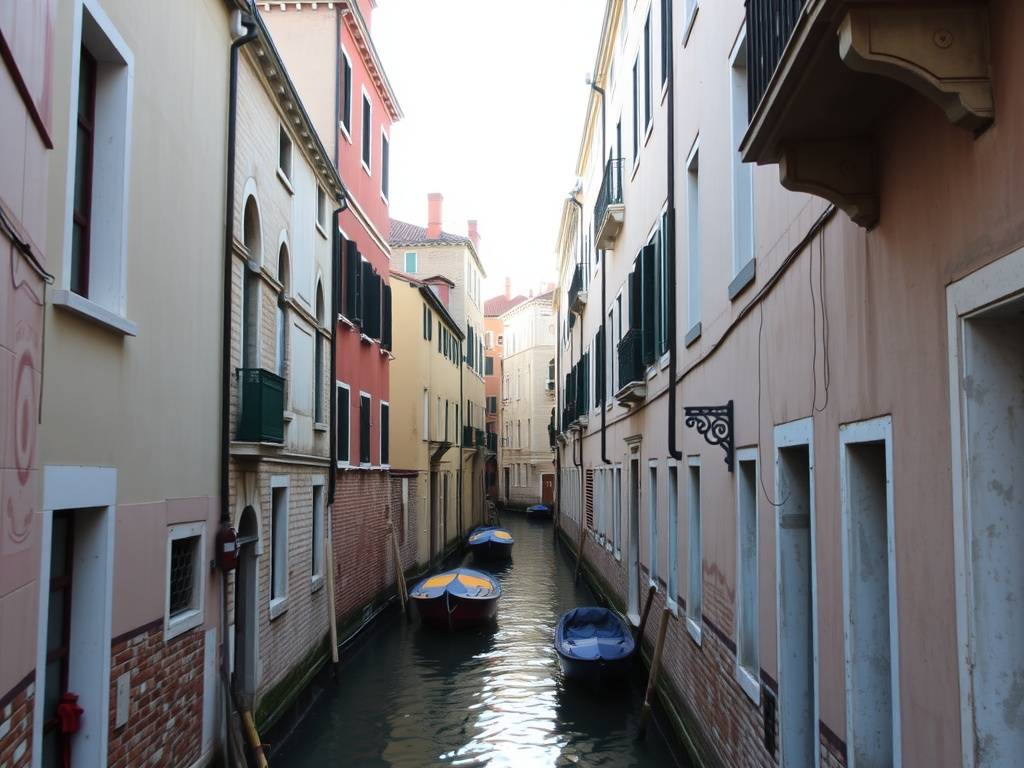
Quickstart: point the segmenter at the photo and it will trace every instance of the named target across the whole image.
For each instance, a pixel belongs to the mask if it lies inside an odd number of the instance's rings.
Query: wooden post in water
[[[645,696],[638,729],[638,735],[643,735],[650,715],[651,704],[654,694],[660,669],[661,658],[670,614],[670,610],[667,606],[663,610],[657,639],[652,660]]]
[[[391,542],[395,562],[396,582],[396,586],[402,607],[403,613],[407,612],[408,593],[401,561],[400,551],[393,523],[389,520],[388,524],[389,536]]]
[[[650,585],[648,593],[642,613],[640,622],[637,629],[636,642],[639,644],[642,640],[644,632],[656,587],[652,584]]]
[[[337,636],[337,624],[335,602],[335,576],[333,558],[333,551],[330,538],[325,536],[324,541],[325,556],[324,561],[326,569],[329,624],[332,666],[335,678],[337,679],[339,658]]]

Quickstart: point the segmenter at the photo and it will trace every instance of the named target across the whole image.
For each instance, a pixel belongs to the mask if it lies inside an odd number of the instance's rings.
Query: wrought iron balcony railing
[[[597,201],[594,205],[594,222],[598,230],[598,246],[603,248],[600,242],[606,239],[600,236],[605,231],[604,220],[610,206],[621,206],[623,202],[623,158],[611,158],[604,167],[604,178],[601,182],[601,188],[597,195]],[[614,232],[609,233],[612,239],[619,233],[616,225]],[[622,225],[622,219],[617,223]]]
[[[640,329],[635,328],[630,330],[618,344],[617,351],[619,377],[618,382],[619,386],[615,396],[620,403],[627,404],[642,401],[646,395],[646,385],[645,366],[643,362],[643,335]]]
[[[238,441],[284,443],[284,379],[276,374],[262,369],[245,368],[238,369],[240,402],[240,411],[236,436]]]
[[[747,58],[748,86],[748,114],[753,116],[767,90],[807,0],[746,0]]]
[[[583,288],[583,267],[582,263],[576,263],[568,292],[568,299],[569,307],[571,312],[580,312],[587,301],[587,295]]]
[[[462,437],[462,446],[465,448],[472,448],[474,445],[474,428],[468,425],[464,425]]]

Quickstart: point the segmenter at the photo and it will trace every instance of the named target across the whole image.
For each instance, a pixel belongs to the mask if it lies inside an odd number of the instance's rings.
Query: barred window
[[[203,575],[205,524],[201,522],[172,525],[168,529],[168,540],[166,552],[165,639],[169,639],[203,623],[204,613]]]
[[[169,614],[172,619],[194,607],[194,594],[195,580],[194,576],[196,553],[199,537],[195,536],[172,541],[171,552],[169,595]]]

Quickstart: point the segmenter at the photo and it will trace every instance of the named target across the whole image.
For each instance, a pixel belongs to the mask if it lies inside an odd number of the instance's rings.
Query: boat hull
[[[558,655],[560,667],[564,677],[569,680],[580,682],[585,682],[597,685],[622,681],[627,677],[632,667],[632,655],[623,658],[610,661],[600,660],[585,660],[567,656],[559,650]]]
[[[423,623],[440,628],[454,630],[486,624],[493,621],[496,615],[498,596],[483,598],[469,598],[454,596],[446,593],[437,597],[429,598],[412,598]]]
[[[491,540],[487,540],[477,544],[470,544],[469,546],[474,558],[482,560],[506,560],[511,558],[512,542],[499,542]]]

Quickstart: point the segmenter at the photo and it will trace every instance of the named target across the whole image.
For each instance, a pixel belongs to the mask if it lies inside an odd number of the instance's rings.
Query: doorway
[[[510,487],[511,479],[509,467],[503,467],[503,488],[505,501],[508,502],[510,498]]]
[[[554,498],[554,474],[542,474],[542,503],[550,506],[553,502]]]
[[[430,475],[429,501],[430,513],[430,556],[431,560],[438,554],[438,530],[439,524],[438,501],[438,470],[431,470]]]
[[[259,531],[257,513],[251,505],[247,505],[242,512],[238,526],[238,560],[235,575],[234,602],[234,625],[232,677],[232,685],[234,692],[245,707],[252,708],[257,684],[256,674],[257,664],[257,621],[258,605],[257,598]]]
[[[953,450],[953,486],[955,551],[957,559],[963,765],[978,768],[1014,763],[1024,751],[1024,719],[1008,716],[1020,686],[1020,671],[1024,666],[1024,612],[1017,598],[1024,589],[1024,516],[1013,490],[1024,475],[1024,425],[1019,416],[1024,410],[1024,348],[1020,345],[1024,326],[1024,296],[1020,286],[1024,252],[1015,253],[981,270],[949,288],[951,376],[951,434]]]
[[[629,470],[629,487],[628,510],[629,517],[628,546],[628,611],[630,618],[639,623],[640,604],[640,522],[639,518],[640,496],[640,465],[638,448],[633,448],[630,453]]]
[[[816,766],[819,760],[818,737],[816,610],[814,523],[814,492],[812,446],[812,419],[806,419],[776,427],[776,486],[780,504],[776,511],[776,540],[779,692],[779,721],[781,766]]]

